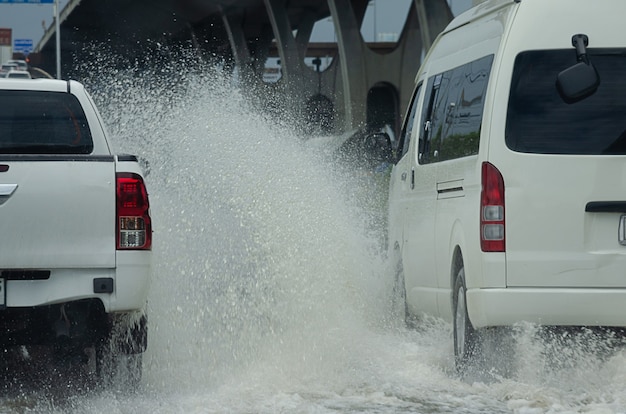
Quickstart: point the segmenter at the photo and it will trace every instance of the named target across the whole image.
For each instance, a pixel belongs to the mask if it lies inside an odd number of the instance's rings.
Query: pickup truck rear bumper
[[[5,280],[5,304],[6,308],[23,307],[36,307],[71,302],[84,299],[99,299],[107,313],[132,311],[142,309],[146,304],[150,282],[152,251],[116,251],[116,268],[62,269],[43,269],[51,271],[49,277],[45,279],[29,280]],[[112,285],[110,290],[107,285],[103,289],[103,283]]]

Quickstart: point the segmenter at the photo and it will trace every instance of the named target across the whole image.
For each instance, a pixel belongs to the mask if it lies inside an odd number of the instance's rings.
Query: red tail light
[[[116,235],[117,249],[151,250],[152,236],[151,219],[149,215],[149,203],[147,191],[142,177],[137,174],[131,173],[117,173],[117,203],[116,212],[117,228]]]
[[[481,249],[485,252],[505,252],[505,215],[504,192],[504,181],[502,176],[498,169],[490,163],[484,162],[482,165],[482,186],[480,212],[480,225]]]

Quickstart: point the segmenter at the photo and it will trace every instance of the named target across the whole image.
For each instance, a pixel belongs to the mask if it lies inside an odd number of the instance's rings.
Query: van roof
[[[475,6],[454,18],[443,31],[443,33],[448,32],[467,24],[499,9],[521,2],[521,0],[488,0],[476,6]]]

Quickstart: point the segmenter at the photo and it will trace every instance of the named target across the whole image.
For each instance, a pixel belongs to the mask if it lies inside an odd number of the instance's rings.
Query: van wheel
[[[455,364],[457,372],[462,375],[466,373],[467,370],[476,360],[480,350],[480,342],[478,332],[474,329],[468,316],[466,301],[466,289],[464,273],[464,267],[461,267],[457,274],[455,282],[453,295],[454,317],[453,328],[454,346]]]
[[[516,344],[513,329],[503,326],[496,326],[484,328],[478,330],[473,327],[469,318],[467,308],[464,268],[461,268],[457,274],[454,290],[453,302],[454,306],[454,343],[455,365],[458,374],[462,377],[470,377],[484,381],[499,378],[510,378],[515,371]]]

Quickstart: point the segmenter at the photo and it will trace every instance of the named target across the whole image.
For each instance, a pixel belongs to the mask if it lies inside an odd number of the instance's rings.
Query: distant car
[[[381,165],[391,165],[392,159],[392,145],[390,136],[385,129],[377,129],[363,128],[355,131],[344,140],[334,154],[343,162],[346,163],[351,167],[361,167],[374,173]]]
[[[362,171],[377,172],[383,164],[390,166],[393,160],[392,154],[393,148],[392,139],[389,133],[393,134],[392,130],[385,127],[377,128],[364,127],[353,129],[337,136],[328,136],[314,137],[309,140],[309,144],[323,155],[333,161],[337,161],[342,166],[354,171],[358,170]]]
[[[7,61],[7,64],[15,64],[19,70],[27,71],[28,69],[28,65],[26,61],[24,60],[19,60],[13,59],[15,60],[11,60]]]
[[[3,73],[5,74],[0,74],[0,77],[9,78],[15,78],[30,79],[32,78],[29,72],[28,71],[20,70],[10,70],[10,71]]]
[[[6,73],[10,71],[11,70],[19,70],[19,68],[17,64],[15,63],[5,63],[0,66],[0,77],[5,77]]]

